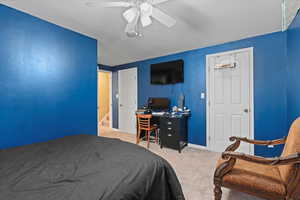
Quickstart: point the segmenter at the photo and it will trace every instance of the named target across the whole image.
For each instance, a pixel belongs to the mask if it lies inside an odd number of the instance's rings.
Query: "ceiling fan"
[[[123,13],[123,17],[124,17],[128,24],[126,25],[125,32],[128,37],[137,37],[141,36],[140,25],[142,25],[142,27],[146,27],[152,24],[152,20],[155,19],[169,28],[176,24],[176,20],[154,6],[168,1],[170,0],[126,0],[124,1],[99,2],[100,6],[107,7],[120,7],[129,8]],[[92,7],[93,3],[86,3]]]

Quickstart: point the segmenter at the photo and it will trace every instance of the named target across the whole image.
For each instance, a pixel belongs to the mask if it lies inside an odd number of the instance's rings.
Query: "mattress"
[[[0,151],[0,199],[11,200],[184,200],[181,186],[174,171],[167,161],[145,149],[134,144],[123,142],[117,139],[112,139],[88,135],[76,135],[54,140]]]

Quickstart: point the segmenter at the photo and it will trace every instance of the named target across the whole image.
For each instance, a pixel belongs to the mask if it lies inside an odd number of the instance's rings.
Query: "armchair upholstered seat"
[[[229,188],[243,192],[250,193],[254,193],[258,192],[263,195],[266,191],[271,195],[265,196],[266,198],[271,197],[274,199],[278,199],[280,197],[279,199],[284,199],[286,192],[285,186],[281,178],[280,173],[278,167],[266,166],[267,165],[257,164],[241,160],[237,160],[232,170],[226,174],[223,178],[223,186]]]
[[[215,200],[221,200],[222,194],[221,186],[247,193],[259,197],[272,200],[300,200],[300,117],[291,126],[288,137],[280,140],[268,141],[262,141],[250,140],[246,138],[231,137],[230,140],[235,142],[227,148],[218,162],[214,177],[215,191]],[[285,144],[285,148],[280,158],[266,158],[234,152],[239,146],[241,142],[245,142],[258,145],[274,145]]]

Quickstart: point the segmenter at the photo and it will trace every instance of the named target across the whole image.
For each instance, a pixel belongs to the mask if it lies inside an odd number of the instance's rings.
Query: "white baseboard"
[[[202,150],[207,150],[209,149],[205,146],[199,145],[188,143],[188,147],[189,147]]]

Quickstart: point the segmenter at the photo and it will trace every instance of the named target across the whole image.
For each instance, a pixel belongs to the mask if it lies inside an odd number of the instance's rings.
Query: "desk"
[[[152,123],[157,125],[160,131],[159,132],[160,145],[162,149],[164,147],[175,149],[179,151],[180,154],[182,150],[188,143],[188,120],[189,114],[172,115],[172,114],[157,115],[153,114],[152,117]]]

